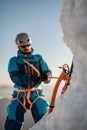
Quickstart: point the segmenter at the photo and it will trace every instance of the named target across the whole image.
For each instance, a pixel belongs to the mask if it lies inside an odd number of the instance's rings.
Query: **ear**
[[[20,49],[20,46],[18,46],[18,49]]]

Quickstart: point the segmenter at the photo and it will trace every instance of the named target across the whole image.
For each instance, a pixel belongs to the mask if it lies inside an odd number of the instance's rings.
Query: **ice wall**
[[[45,117],[39,122],[31,129],[29,130],[87,130],[87,0],[64,0],[63,7],[61,14],[61,23],[64,35],[64,41],[71,50],[73,54],[74,58],[73,57],[74,65],[74,69],[72,77],[71,83],[64,95],[60,96],[56,101],[55,109],[54,109],[53,113],[48,116]]]

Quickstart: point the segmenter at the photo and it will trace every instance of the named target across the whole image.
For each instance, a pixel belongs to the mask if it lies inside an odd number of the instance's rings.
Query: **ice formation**
[[[73,54],[74,69],[73,72],[71,83],[68,88],[66,92],[56,100],[55,108],[53,112],[49,115],[47,115],[40,121],[29,130],[87,130],[87,60],[86,62],[87,58],[87,0],[64,0],[63,7],[61,13],[61,17],[60,19],[62,28],[64,35],[64,41],[66,44],[71,50]]]

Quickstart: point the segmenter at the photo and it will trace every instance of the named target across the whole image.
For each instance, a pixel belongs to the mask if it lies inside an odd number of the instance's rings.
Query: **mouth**
[[[27,52],[31,51],[28,49],[24,49],[24,51],[29,51]]]
[[[32,51],[28,49],[24,49],[23,53],[26,54],[31,54]]]

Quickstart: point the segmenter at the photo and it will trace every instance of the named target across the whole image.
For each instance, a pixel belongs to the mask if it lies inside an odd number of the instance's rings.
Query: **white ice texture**
[[[87,0],[64,0],[63,6],[61,14],[61,25],[63,30],[64,36],[64,41],[71,50],[73,54],[74,68],[71,83],[68,88],[66,92],[56,100],[55,108],[53,112],[42,119],[32,128],[29,130],[87,130]]]

